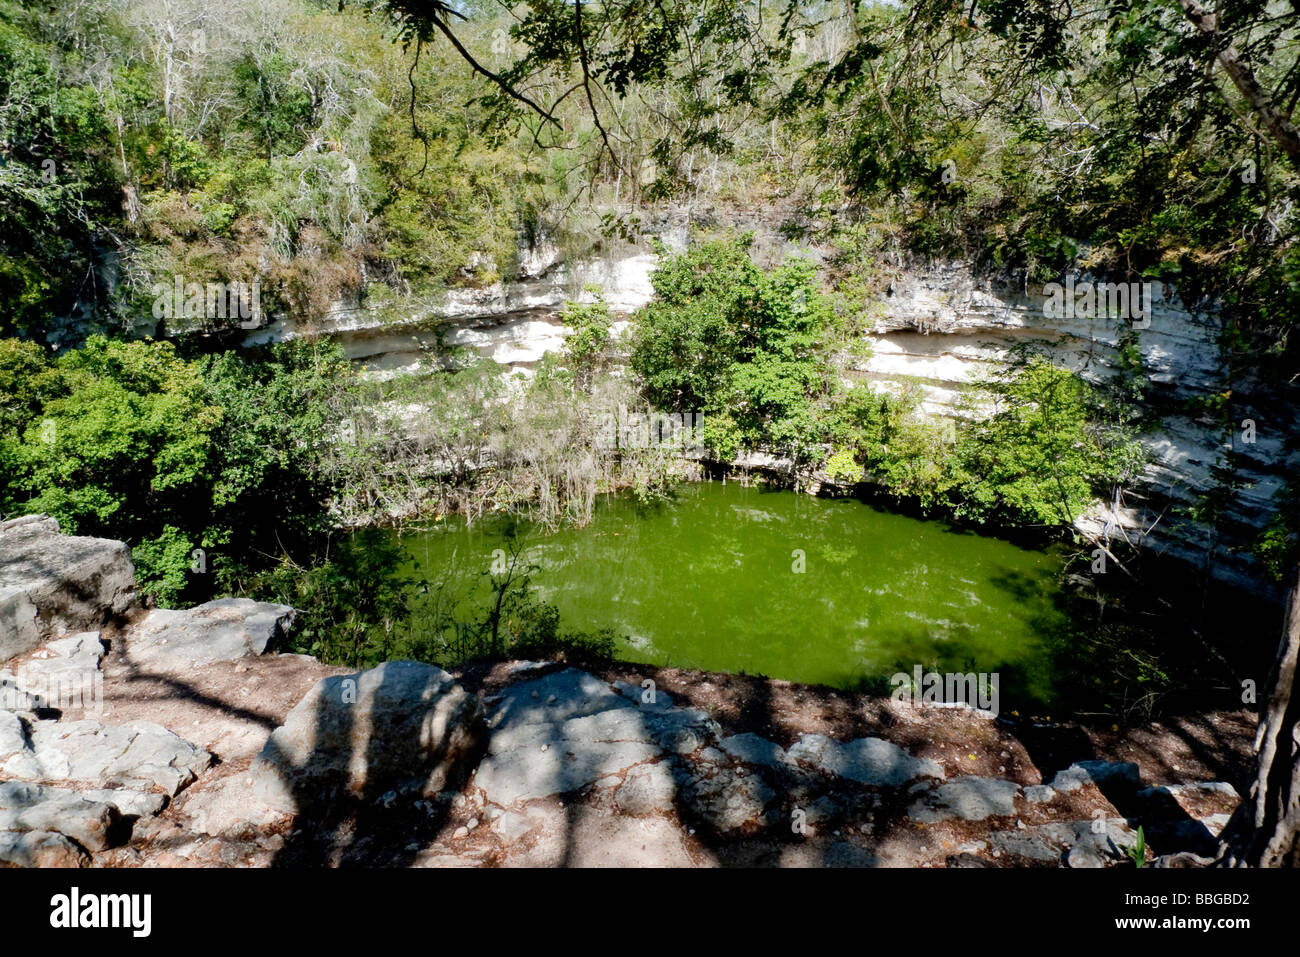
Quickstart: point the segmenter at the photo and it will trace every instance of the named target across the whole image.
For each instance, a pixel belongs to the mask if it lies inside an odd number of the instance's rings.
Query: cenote
[[[632,662],[754,675],[853,689],[889,691],[889,676],[921,666],[930,671],[999,674],[1002,702],[1050,703],[1054,696],[1053,650],[1066,631],[1060,593],[1064,556],[1058,548],[1027,548],[1005,540],[882,510],[856,500],[819,498],[793,492],[713,482],[683,485],[669,501],[643,506],[630,497],[612,497],[600,504],[590,525],[551,532],[525,528],[522,561],[534,566],[530,585],[536,596],[557,606],[565,629],[612,628],[620,637],[619,658]],[[488,575],[494,551],[508,547],[507,520],[494,517],[470,525],[455,517],[403,535],[402,544],[416,574],[476,610],[487,606],[492,594]]]

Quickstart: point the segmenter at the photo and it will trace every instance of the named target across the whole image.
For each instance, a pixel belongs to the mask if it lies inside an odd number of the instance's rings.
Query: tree
[[[1030,358],[1021,368],[1012,367],[987,385],[996,405],[990,417],[970,425],[959,440],[956,453],[962,480],[956,508],[959,515],[976,518],[998,515],[1031,525],[1068,527],[1094,501],[1096,488],[1117,478],[1130,456],[1126,445],[1113,446],[1094,421],[1090,388],[1080,377],[1041,358]]]
[[[816,441],[814,401],[829,391],[829,376],[821,345],[832,314],[817,285],[815,268],[805,260],[793,259],[766,273],[749,258],[749,237],[733,241],[714,240],[667,259],[651,277],[657,298],[640,313],[635,327],[630,363],[643,382],[649,402],[663,412],[704,412],[705,441],[723,458],[730,458],[741,448],[763,447],[805,458]]]
[[[1300,580],[1290,592],[1281,639],[1266,686],[1255,745],[1258,755],[1257,772],[1253,785],[1223,831],[1219,864],[1235,867],[1300,867],[1300,728],[1300,697],[1295,690],[1300,657]]]
[[[201,380],[169,343],[120,343],[93,336],[82,349],[69,351],[56,362],[40,411],[28,418],[19,437],[0,438],[0,455],[13,481],[4,491],[3,508],[54,515],[66,533],[120,537],[141,550],[140,573],[145,591],[174,599],[182,587],[191,549],[197,546],[209,507],[207,475],[223,410],[209,403]]]
[[[600,369],[609,340],[613,321],[611,310],[597,287],[589,287],[586,291],[595,298],[592,302],[572,301],[566,303],[562,315],[563,322],[571,331],[565,342],[564,353],[566,362],[571,368],[577,386],[583,393],[590,394],[594,379]]]

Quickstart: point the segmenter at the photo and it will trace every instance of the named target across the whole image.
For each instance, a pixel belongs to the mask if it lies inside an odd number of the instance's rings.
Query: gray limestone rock
[[[1140,785],[1140,776],[1138,766],[1130,762],[1080,761],[1057,773],[1050,786],[1058,791],[1071,792],[1089,783],[1093,783],[1100,788],[1115,787],[1135,791]]]
[[[671,695],[657,688],[652,689],[643,687],[619,680],[613,683],[614,689],[638,707],[663,711],[673,707],[674,701]],[[653,692],[653,701],[649,699]]]
[[[712,777],[688,781],[679,797],[704,824],[722,833],[733,831],[750,826],[771,826],[779,822],[781,814],[774,804],[778,796],[760,776],[754,773],[744,773],[743,769],[723,769]]]
[[[0,708],[8,706],[13,710],[34,711],[38,709],[56,709],[62,712],[80,712],[82,716],[97,715],[102,711],[102,675],[99,667],[105,650],[98,632],[86,632],[49,642],[18,667],[16,673],[0,672]]]
[[[74,791],[21,782],[0,782],[0,832],[52,831],[65,835],[92,851],[108,848],[120,816],[117,808],[107,803],[91,800]]]
[[[89,855],[83,849],[63,835],[50,831],[0,831],[0,865],[14,867],[39,868],[78,868],[90,865]]]
[[[832,775],[870,786],[896,788],[921,777],[944,778],[942,768],[935,761],[914,758],[901,748],[883,739],[868,737],[841,744],[822,734],[804,734],[787,752],[790,759]]]
[[[1048,803],[1056,797],[1056,792],[1051,786],[1043,785],[1035,785],[1024,788],[1023,795],[1026,800],[1032,803]]]
[[[615,794],[616,805],[621,812],[637,816],[672,810],[678,797],[678,785],[676,777],[664,762],[637,766],[628,771],[624,781]]]
[[[641,707],[603,681],[576,669],[567,670],[509,687],[501,696],[489,723],[493,729],[486,758],[480,766],[475,781],[489,801],[504,805],[574,791],[664,754],[689,755],[716,742],[719,727],[705,712],[675,707]]]
[[[0,662],[31,650],[62,631],[78,631],[97,627],[109,617],[124,612],[135,599],[135,577],[129,549],[122,541],[59,534],[56,520],[42,516],[27,516],[0,523]]]
[[[784,749],[778,745],[756,734],[744,733],[722,739],[719,743],[719,747],[734,759],[746,764],[773,767],[782,767],[790,765],[790,761]]]
[[[157,815],[168,803],[167,796],[156,792],[136,790],[127,788],[89,790],[81,792],[82,796],[89,800],[113,805],[123,817],[147,818]]]
[[[571,718],[588,716],[613,709],[635,707],[631,699],[615,690],[607,682],[579,670],[570,668],[540,678],[511,685],[501,693],[488,723],[495,730],[522,725],[560,722]]]
[[[480,746],[484,731],[481,702],[438,667],[410,661],[391,661],[353,675],[336,676],[320,680],[271,735],[250,770],[256,798],[269,807],[286,813],[319,811],[342,799],[379,797],[389,791],[417,790],[426,796],[436,794],[458,778]]]
[[[488,754],[479,767],[473,783],[484,791],[487,800],[502,806],[577,790],[609,775],[615,775],[632,766],[661,756],[664,752],[656,742],[647,715],[630,706],[551,723],[542,721],[513,724],[492,734]]]
[[[291,628],[296,611],[289,606],[255,601],[244,598],[222,598],[185,610],[154,609],[133,631],[128,650],[133,659],[143,661],[160,659],[173,665],[194,666],[264,654],[270,643],[279,639]]]
[[[65,721],[40,720],[30,726],[30,749],[10,756],[0,767],[0,773],[13,777],[37,778],[48,781],[65,780],[141,789],[157,788],[173,796],[195,780],[196,776],[211,764],[211,755],[165,728],[149,722],[132,722],[120,725],[107,725],[95,720]],[[32,775],[32,758],[39,773]]]
[[[909,808],[908,817],[924,823],[931,823],[957,817],[967,820],[981,820],[993,816],[1009,816],[1015,813],[1014,801],[1020,789],[1014,782],[1001,779],[966,776],[952,780],[925,794]]]

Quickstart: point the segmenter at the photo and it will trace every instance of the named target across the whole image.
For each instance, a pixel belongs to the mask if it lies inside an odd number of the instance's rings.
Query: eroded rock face
[[[81,631],[97,627],[111,617],[125,611],[134,600],[136,583],[129,548],[121,541],[60,534],[56,520],[44,516],[27,516],[0,523],[0,662],[38,647],[45,639],[66,631]]]
[[[250,770],[254,797],[268,808],[284,813],[310,814],[324,811],[340,801],[374,799],[392,790],[435,794],[456,780],[479,750],[485,729],[481,702],[436,666],[397,660],[354,675],[325,678],[291,711],[284,725],[274,731]]]
[[[789,751],[790,758],[827,773],[865,785],[879,787],[899,787],[912,780],[923,777],[944,778],[944,771],[935,761],[915,759],[896,745],[878,738],[864,738],[841,744],[823,735],[804,735]]]
[[[84,716],[101,711],[102,679],[99,666],[105,650],[98,632],[85,632],[49,642],[19,666],[16,673],[0,669],[0,712],[33,712],[44,709],[51,709],[66,713],[79,712]],[[0,765],[3,761],[4,720],[0,717]]]
[[[999,831],[989,834],[987,845],[1000,854],[1033,862],[1050,863],[1076,868],[1100,868],[1114,864],[1124,859],[1137,840],[1136,832],[1125,818],[1100,817],[1090,820],[1056,821],[1012,831]]]
[[[173,797],[210,765],[212,755],[155,723],[134,722],[112,725],[88,717],[72,720],[70,713],[101,714],[103,643],[98,632],[83,632],[49,642],[16,667],[16,673],[0,672],[0,780],[0,865],[75,867],[90,863],[88,852],[97,853],[129,840],[135,820],[159,814]]]
[[[0,831],[0,866],[55,868],[77,868],[89,865],[90,859],[85,850],[61,833],[35,830],[21,831]]]
[[[1070,792],[1091,783],[1104,790],[1114,789],[1132,792],[1136,791],[1141,784],[1137,765],[1129,762],[1082,761],[1073,764],[1056,774],[1050,786],[1057,792]]]
[[[965,776],[946,783],[926,794],[912,806],[908,813],[912,819],[926,823],[932,823],[956,817],[975,822],[994,816],[1010,816],[1015,814],[1015,799],[1021,789],[1014,782],[1002,779]]]

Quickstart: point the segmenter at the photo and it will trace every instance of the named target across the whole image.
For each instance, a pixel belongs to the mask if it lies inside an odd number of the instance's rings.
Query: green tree
[[[1107,442],[1093,415],[1096,398],[1081,378],[1040,358],[1032,358],[1021,367],[1012,368],[987,385],[994,404],[992,415],[967,427],[960,434],[955,452],[959,483],[955,509],[958,515],[981,521],[997,519],[1013,523],[1050,527],[1068,526],[1094,502],[1097,488],[1117,478],[1128,461],[1129,448]]]
[[[571,331],[565,342],[564,353],[566,361],[574,375],[577,386],[584,392],[590,392],[594,378],[600,369],[611,333],[612,317],[610,309],[597,287],[591,287],[587,290],[595,297],[593,302],[566,302],[561,318]]]
[[[816,402],[829,391],[829,369],[824,350],[824,337],[833,315],[817,284],[815,268],[805,260],[793,259],[766,273],[748,255],[749,237],[737,240],[704,242],[666,260],[651,277],[657,297],[636,317],[630,363],[641,379],[650,404],[663,411],[704,411],[706,440],[726,459],[739,449],[763,447],[805,458],[811,455],[817,439]]]
[[[140,575],[144,589],[164,597],[175,597],[180,557],[199,544],[199,534],[211,505],[207,477],[222,409],[211,404],[194,366],[178,357],[170,343],[116,342],[93,336],[82,348],[65,353],[53,366],[57,381],[18,438],[4,440],[4,456],[13,479],[5,492],[5,509],[50,513],[68,533],[118,537],[143,548]]]

